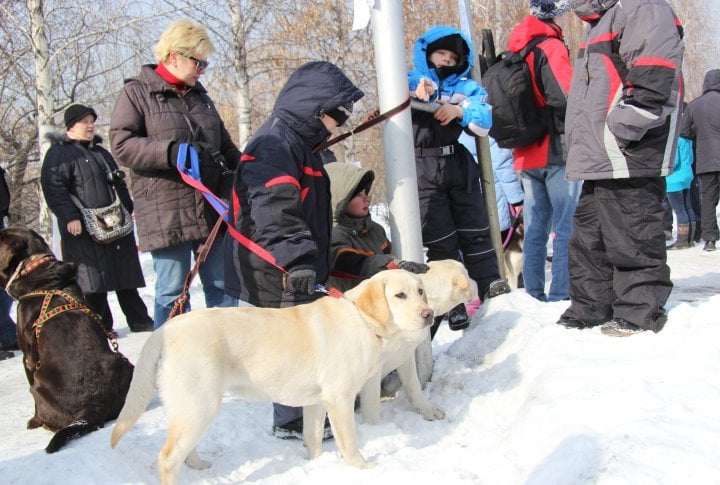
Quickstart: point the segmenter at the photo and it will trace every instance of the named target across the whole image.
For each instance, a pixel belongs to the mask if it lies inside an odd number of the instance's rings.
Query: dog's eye
[[[406,299],[407,297],[407,296],[404,292],[400,292],[400,293],[395,294],[396,298],[402,299]]]
[[[421,287],[419,290],[419,294],[420,296],[424,295],[424,291]]]

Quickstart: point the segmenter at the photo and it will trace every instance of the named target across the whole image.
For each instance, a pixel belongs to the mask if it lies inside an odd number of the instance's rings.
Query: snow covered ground
[[[720,483],[720,252],[706,253],[698,246],[688,250],[668,252],[675,287],[668,303],[669,318],[664,330],[658,334],[646,333],[626,338],[601,336],[599,328],[581,331],[567,330],[554,324],[568,303],[539,303],[520,290],[494,299],[474,317],[472,326],[462,334],[442,326],[434,343],[434,375],[424,392],[446,411],[445,420],[428,422],[414,412],[403,395],[382,404],[381,424],[367,425],[357,416],[360,450],[366,458],[377,461],[377,467],[363,471],[344,465],[333,442],[325,442],[323,455],[309,462],[301,442],[278,440],[271,435],[271,404],[250,403],[227,397],[214,424],[199,444],[200,455],[214,464],[211,468],[199,471],[183,467],[181,483],[216,484],[438,484],[635,484]],[[26,430],[25,423],[32,415],[33,403],[18,356],[0,363],[0,484],[118,484],[157,483],[156,456],[167,434],[163,409],[157,398],[114,451],[108,444],[113,423],[72,443],[52,456],[43,451],[52,433],[42,429]],[[114,297],[112,301],[121,350],[134,362],[148,334],[130,334]],[[141,256],[148,285],[141,293],[150,306],[154,279],[150,258]],[[195,285],[194,308],[204,306]]]

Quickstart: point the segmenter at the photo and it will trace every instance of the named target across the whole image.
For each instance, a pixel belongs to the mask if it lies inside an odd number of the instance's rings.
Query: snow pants
[[[666,262],[666,250],[663,229],[665,182],[661,177],[584,181],[573,221],[573,231],[569,244],[570,295],[571,305],[562,316],[593,323],[603,322],[613,318],[621,318],[647,330],[654,330],[663,324],[664,307],[673,286],[670,277],[670,270]]]
[[[479,169],[469,152],[461,145],[455,145],[455,153],[447,156],[423,156],[416,153],[416,163],[423,243],[427,250],[427,259],[431,261],[445,259],[453,259],[462,261],[472,279],[477,283],[479,295],[483,295],[492,281],[500,279],[496,256],[492,244],[487,211],[479,182]]]

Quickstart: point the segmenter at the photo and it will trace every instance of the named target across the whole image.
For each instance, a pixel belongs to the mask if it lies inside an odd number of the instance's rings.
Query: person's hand
[[[66,226],[67,230],[71,235],[76,236],[80,235],[82,232],[82,225],[80,220],[76,219],[68,222]]]
[[[288,274],[286,280],[286,288],[289,290],[301,293],[313,294],[315,290],[316,272],[312,269],[298,269],[296,270],[291,270]]]
[[[169,146],[168,151],[168,166],[175,168],[177,165],[177,161],[180,143],[172,141]]]
[[[446,125],[455,119],[462,119],[464,114],[463,109],[459,105],[447,103],[447,102],[442,100],[438,100],[437,103],[442,105],[434,114],[434,118],[439,121],[442,126]]]
[[[415,91],[416,97],[424,101],[428,101],[430,97],[435,93],[435,89],[431,80],[426,78],[421,78]]]
[[[427,264],[401,260],[397,264],[398,268],[404,270],[408,271],[412,273],[419,274],[426,273],[429,269]]]

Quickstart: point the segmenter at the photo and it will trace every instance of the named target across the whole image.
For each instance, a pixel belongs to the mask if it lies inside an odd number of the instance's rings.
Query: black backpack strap
[[[546,36],[541,36],[533,38],[522,50],[518,53],[524,60],[529,54],[537,45],[550,37]]]

